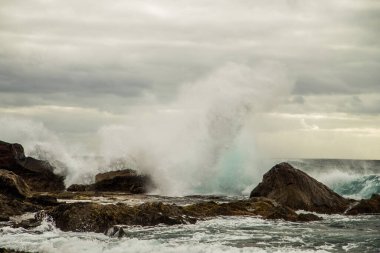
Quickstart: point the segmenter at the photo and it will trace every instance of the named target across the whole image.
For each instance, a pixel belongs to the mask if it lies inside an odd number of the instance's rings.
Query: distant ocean
[[[257,217],[222,217],[198,222],[193,225],[159,226],[152,227],[130,226],[125,229],[126,235],[121,238],[113,238],[106,234],[63,232],[56,228],[53,222],[46,220],[39,227],[29,230],[21,228],[12,228],[4,221],[0,226],[0,247],[36,252],[89,252],[94,253],[107,252],[111,253],[132,252],[146,253],[155,252],[169,252],[173,253],[184,252],[194,253],[229,252],[243,253],[256,252],[380,252],[380,215],[370,215],[348,216],[342,215],[319,215],[325,218],[321,221],[302,223],[281,221],[263,220]],[[343,196],[356,199],[368,198],[374,193],[380,193],[380,161],[374,160],[338,160],[315,159],[311,160],[292,160],[288,162],[319,180]],[[179,198],[175,202],[179,205],[188,204]],[[165,197],[155,197],[157,201],[165,201]],[[247,196],[225,196],[240,198],[247,198]]]

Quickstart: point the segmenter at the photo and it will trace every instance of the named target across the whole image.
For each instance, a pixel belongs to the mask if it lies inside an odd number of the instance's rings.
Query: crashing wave
[[[378,175],[368,175],[349,181],[340,183],[336,185],[333,189],[333,190],[339,194],[343,195],[343,196],[355,199],[369,198],[375,193],[380,193],[380,176]]]

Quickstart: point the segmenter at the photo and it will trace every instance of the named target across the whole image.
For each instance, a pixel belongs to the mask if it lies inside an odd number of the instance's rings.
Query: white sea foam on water
[[[337,159],[333,160],[328,160],[319,159],[313,160],[309,160],[290,161],[297,168],[303,170],[311,176],[326,185],[339,194],[345,197],[359,200],[365,198],[370,198],[375,193],[380,194],[380,161],[370,160],[367,161],[363,160],[341,160]]]
[[[160,226],[150,227],[130,226],[125,228],[126,235],[122,238],[112,238],[103,234],[89,233],[63,232],[55,227],[49,220],[45,220],[41,226],[30,230],[6,227],[0,228],[0,247],[45,253],[62,252],[89,252],[93,253],[110,252],[165,252],[169,253],[180,252],[200,253],[217,252],[247,253],[256,252],[358,252],[358,248],[365,252],[371,252],[380,247],[380,238],[375,235],[372,229],[379,225],[375,217],[370,216],[352,217],[341,216],[326,216],[324,221],[309,223],[295,223],[283,221],[269,221],[254,217],[221,217],[205,221],[201,221],[194,225]]]
[[[252,247],[238,248],[221,244],[223,240],[219,242],[204,242],[200,243],[186,242],[177,243],[168,242],[162,243],[160,239],[142,240],[134,238],[125,238],[119,239],[109,238],[105,235],[89,233],[65,233],[58,230],[45,232],[42,234],[36,234],[25,232],[23,234],[21,230],[13,230],[14,234],[9,233],[1,237],[0,242],[0,246],[13,249],[37,252],[46,253],[65,252],[89,252],[93,253],[124,252],[137,252],[141,253],[160,252],[172,253],[179,252],[199,253],[218,252],[238,252],[242,253],[261,252],[327,252],[319,250],[309,250],[305,251],[290,247],[268,247],[268,249],[256,247]],[[193,237],[197,240],[204,239],[196,235]]]

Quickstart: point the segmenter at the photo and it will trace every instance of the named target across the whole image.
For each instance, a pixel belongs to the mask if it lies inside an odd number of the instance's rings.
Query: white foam
[[[264,220],[254,217],[221,217],[205,221],[201,221],[193,225],[163,226],[148,227],[134,226],[124,227],[125,237],[118,239],[101,234],[89,233],[64,232],[55,228],[53,223],[47,218],[39,228],[29,230],[6,227],[0,229],[0,247],[10,248],[20,250],[48,253],[59,252],[89,252],[93,253],[128,252],[137,252],[142,253],[149,252],[168,253],[181,252],[198,253],[221,252],[243,253],[260,252],[328,252],[338,250],[348,251],[356,247],[355,238],[342,238],[343,235],[353,235],[343,230],[339,237],[343,242],[339,245],[321,241],[320,233],[330,233],[328,226],[321,226],[322,224],[327,225],[331,222],[355,222],[351,217],[335,216],[329,216],[335,218],[325,220],[318,223],[295,223],[283,221],[272,221]],[[360,217],[363,221],[370,216]]]

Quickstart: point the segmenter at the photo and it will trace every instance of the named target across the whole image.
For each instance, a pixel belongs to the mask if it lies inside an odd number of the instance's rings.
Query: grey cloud
[[[282,66],[288,75],[285,79],[281,96],[272,95],[274,107],[260,109],[261,115],[255,115],[249,132],[257,136],[259,146],[290,156],[350,157],[352,146],[364,144],[375,158],[378,153],[379,136],[366,140],[346,131],[344,138],[330,133],[299,131],[301,119],[305,117],[307,124],[318,126],[323,129],[362,128],[378,128],[380,109],[380,1],[372,0],[234,0],[154,0],[116,0],[112,1],[68,0],[64,1],[52,0],[0,0],[0,116],[12,117],[39,122],[68,140],[96,146],[96,132],[103,126],[114,124],[126,125],[147,114],[162,117],[157,111],[165,111],[177,97],[182,85],[202,79],[229,63],[236,63],[253,69],[267,62]],[[295,81],[293,90],[288,94],[288,78]],[[312,118],[316,113],[323,118]],[[14,136],[20,136],[16,127]],[[25,123],[26,130],[31,127]],[[265,133],[260,138],[260,131]],[[313,150],[311,144],[318,148]]]
[[[339,94],[349,92],[347,85],[346,85],[339,80],[323,80],[311,77],[305,77],[298,79],[295,84],[293,92],[296,94]]]
[[[380,95],[378,98],[372,99],[368,99],[364,100],[357,96],[352,96],[352,97],[343,102],[343,103],[340,107],[342,111],[348,112],[354,114],[367,114],[380,115]]]
[[[130,103],[144,103],[143,96],[150,94],[164,102],[174,99],[178,88],[181,84],[195,80],[227,62],[235,62],[250,65],[258,64],[263,61],[277,62],[286,66],[290,75],[296,79],[293,95],[329,95],[380,93],[380,50],[376,42],[380,39],[378,33],[379,28],[380,4],[376,1],[354,1],[344,0],[315,2],[311,1],[204,1],[174,1],[162,0],[153,2],[147,1],[98,1],[94,3],[90,1],[4,1],[0,13],[0,94],[15,98],[1,101],[2,106],[15,106],[18,97],[29,97],[24,104],[71,104],[116,110],[123,105],[121,101],[126,99]],[[102,99],[106,94],[120,99]],[[294,102],[303,102],[298,98]]]

